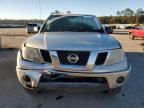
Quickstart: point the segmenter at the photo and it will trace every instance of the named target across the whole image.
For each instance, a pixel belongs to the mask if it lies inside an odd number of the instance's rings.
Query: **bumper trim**
[[[97,91],[106,90],[108,89],[108,85],[106,84],[92,83],[75,83],[71,82],[73,83],[68,82],[70,83],[66,82],[67,83],[63,82],[64,83],[58,82],[49,82],[47,83],[39,83],[38,89],[43,90],[51,90],[66,91],[74,91],[78,92],[83,91],[89,92],[90,91]]]

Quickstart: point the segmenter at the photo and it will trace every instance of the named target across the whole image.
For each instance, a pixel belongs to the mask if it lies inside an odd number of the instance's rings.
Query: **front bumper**
[[[50,88],[52,85],[52,88],[57,86],[53,85],[55,84],[51,82],[48,84],[49,83],[45,84],[39,83],[40,79],[42,75],[50,75],[54,73],[54,74],[57,73],[63,75],[77,77],[93,77],[102,78],[106,78],[108,87],[105,84],[92,84],[95,86],[99,86],[96,88],[98,88],[102,85],[109,88],[107,89],[110,89],[115,88],[121,86],[126,80],[128,76],[131,69],[131,66],[129,66],[129,68],[125,70],[118,72],[107,73],[103,73],[99,74],[101,73],[95,74],[97,73],[92,74],[88,73],[80,73],[66,72],[62,72],[51,70],[27,70],[17,69],[17,75],[19,80],[24,87],[34,89],[40,88],[40,89],[45,87],[42,85],[46,85],[46,88]],[[125,81],[123,83],[119,84],[117,83],[117,79],[120,77],[124,77],[125,79]],[[23,80],[23,76],[29,76],[31,78],[31,82],[26,82]],[[77,83],[77,84],[75,83],[76,86],[82,86],[91,85],[88,83],[83,84],[81,83]],[[59,85],[56,87],[60,87],[60,84],[63,88],[63,85],[72,85],[74,84],[66,83],[62,83],[64,84],[56,83],[58,84],[54,83]]]
[[[127,61],[125,59],[123,62],[110,66],[95,67],[93,71],[89,72],[77,72],[65,71],[55,70],[48,64],[40,64],[26,61],[21,58],[20,51],[18,54],[17,63],[17,67],[16,69],[18,78],[20,82],[25,88],[32,89],[42,89],[46,88],[51,89],[51,88],[60,89],[67,87],[71,89],[72,88],[78,88],[78,87],[82,89],[85,88],[94,88],[111,89],[119,87],[127,80],[129,73],[131,70],[131,65],[127,65]],[[60,76],[77,77],[81,77],[100,78],[105,78],[107,82],[108,83],[81,83],[61,82],[63,83],[57,82],[53,82],[41,83],[40,80],[43,75],[48,75],[50,76],[54,74],[59,74]],[[122,83],[119,83],[118,84],[117,79],[123,76],[124,80]],[[27,76],[32,80],[29,82],[24,81],[24,76]]]

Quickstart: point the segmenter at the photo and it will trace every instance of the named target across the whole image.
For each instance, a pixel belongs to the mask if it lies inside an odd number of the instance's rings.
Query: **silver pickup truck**
[[[61,89],[62,87],[69,88],[80,88],[84,89],[90,87],[96,87],[95,90],[102,88],[102,91],[105,91],[105,93],[116,94],[120,92],[121,86],[127,79],[127,78],[131,69],[131,65],[127,63],[127,60],[120,43],[115,39],[106,33],[105,29],[102,26],[100,22],[96,17],[92,15],[74,14],[65,14],[59,15],[53,17],[51,16],[46,20],[43,26],[39,32],[35,35],[27,39],[23,44],[21,48],[18,53],[17,60],[17,65],[16,69],[18,78],[20,82],[26,89],[34,90],[51,89],[49,88]]]

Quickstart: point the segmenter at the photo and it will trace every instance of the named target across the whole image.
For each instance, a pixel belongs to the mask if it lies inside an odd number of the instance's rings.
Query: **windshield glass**
[[[41,32],[62,32],[66,31],[77,32],[98,32],[103,30],[96,18],[93,16],[65,16],[57,18],[56,18],[52,20],[47,20],[47,21],[44,26]]]

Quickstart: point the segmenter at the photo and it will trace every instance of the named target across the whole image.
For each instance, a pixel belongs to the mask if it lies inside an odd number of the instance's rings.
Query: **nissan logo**
[[[79,59],[78,55],[74,54],[70,54],[69,56],[68,54],[67,60],[71,63],[76,63]]]

